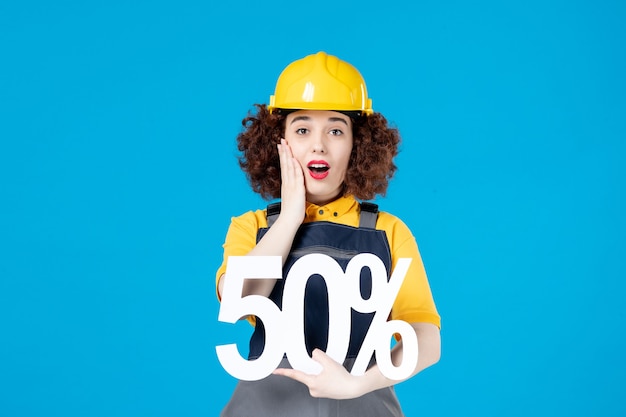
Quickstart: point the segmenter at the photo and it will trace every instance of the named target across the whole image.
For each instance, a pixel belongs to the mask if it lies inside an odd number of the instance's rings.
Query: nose
[[[315,135],[313,139],[312,147],[313,153],[315,153],[322,154],[326,152],[325,145],[325,141],[324,134],[322,133],[318,133],[320,134]]]

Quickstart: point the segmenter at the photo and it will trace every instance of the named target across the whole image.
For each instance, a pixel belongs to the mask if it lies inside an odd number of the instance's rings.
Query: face
[[[307,201],[320,205],[330,202],[340,195],[347,170],[353,144],[352,127],[352,122],[350,118],[342,113],[331,111],[320,111],[300,110],[287,115],[285,127],[285,138],[292,151],[293,155],[300,165],[304,173]]]

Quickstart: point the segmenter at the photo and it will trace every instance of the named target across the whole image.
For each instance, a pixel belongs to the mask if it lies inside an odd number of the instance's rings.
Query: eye
[[[339,136],[343,134],[343,131],[339,129],[331,129],[329,132],[330,134],[335,136]]]
[[[295,133],[299,135],[303,135],[307,133],[308,133],[308,129],[304,128],[300,128],[296,129]]]

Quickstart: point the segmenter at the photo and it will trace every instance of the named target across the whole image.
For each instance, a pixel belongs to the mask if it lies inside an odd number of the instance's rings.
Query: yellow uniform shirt
[[[399,258],[411,258],[412,262],[393,306],[390,319],[395,320],[402,320],[410,323],[425,322],[440,326],[440,318],[435,305],[426,274],[415,239],[407,226],[398,218],[388,213],[380,211],[378,215],[376,229],[385,231],[389,243],[392,260],[392,271]],[[266,210],[256,210],[247,212],[237,217],[233,217],[223,245],[224,251],[223,263],[216,272],[216,283],[226,269],[226,262],[229,256],[243,256],[250,252],[256,244],[257,229],[267,227]],[[345,196],[323,206],[312,204],[307,205],[304,223],[319,221],[324,221],[337,223],[355,227],[359,226],[359,203],[353,196]]]

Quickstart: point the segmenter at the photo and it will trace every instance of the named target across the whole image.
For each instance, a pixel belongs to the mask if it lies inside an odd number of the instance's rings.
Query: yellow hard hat
[[[270,96],[268,108],[270,113],[275,109],[323,110],[344,111],[356,111],[369,115],[373,113],[372,101],[367,95],[367,91],[364,79],[356,68],[350,64],[324,52],[319,52],[295,61],[288,65],[279,76],[276,86],[274,95]]]

